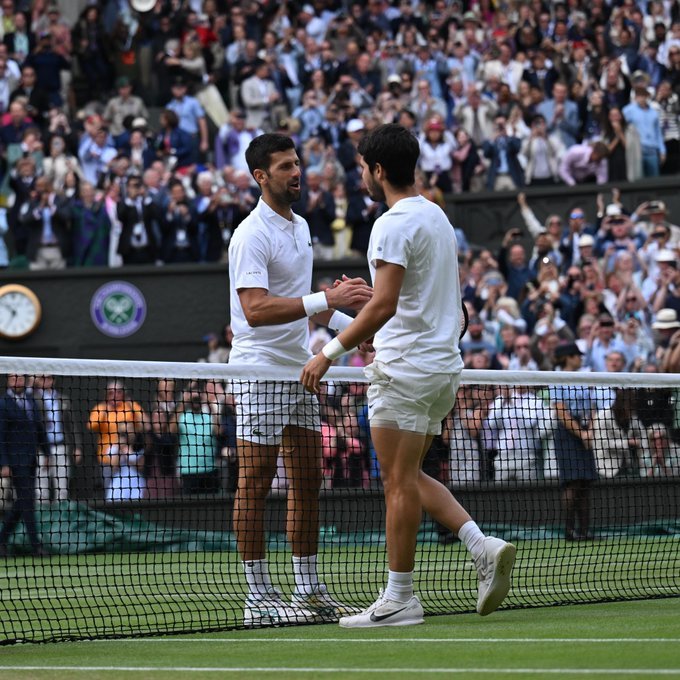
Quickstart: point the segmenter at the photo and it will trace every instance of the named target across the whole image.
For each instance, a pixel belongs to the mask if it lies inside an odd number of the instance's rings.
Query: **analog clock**
[[[41,319],[41,307],[39,299],[30,289],[22,285],[14,284],[0,286],[0,337],[7,339],[18,340],[26,337],[35,331]]]

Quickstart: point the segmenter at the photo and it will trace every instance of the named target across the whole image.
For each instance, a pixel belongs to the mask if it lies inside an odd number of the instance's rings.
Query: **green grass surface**
[[[45,679],[58,680],[129,678],[273,678],[287,680],[302,678],[427,678],[431,677],[482,678],[637,678],[680,677],[680,599],[667,599],[603,604],[501,611],[485,619],[473,614],[428,617],[422,626],[352,631],[329,625],[160,638],[11,646],[0,649],[0,676],[5,680]]]
[[[112,553],[54,556],[40,560],[18,558],[0,561],[0,640],[23,641],[61,640],[88,637],[128,636],[137,633],[184,633],[225,630],[240,625],[245,588],[237,555],[232,552],[182,552],[174,553]],[[680,536],[624,536],[587,543],[569,543],[558,540],[517,541],[518,558],[505,608],[670,596],[680,595]],[[443,547],[428,542],[419,546],[415,586],[428,615],[473,612],[476,598],[476,572],[464,548],[459,544]],[[378,545],[327,545],[320,555],[322,576],[336,597],[363,607],[374,600],[385,579],[385,547]],[[292,588],[288,551],[271,551],[270,564],[274,581],[286,595]]]

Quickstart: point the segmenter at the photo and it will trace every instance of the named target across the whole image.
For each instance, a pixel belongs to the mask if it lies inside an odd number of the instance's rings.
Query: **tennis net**
[[[281,424],[281,414],[289,411],[300,371],[282,368],[176,363],[0,358],[0,467],[2,471],[0,550],[0,644],[209,631],[242,627],[247,588],[231,524],[239,463],[235,409],[249,402],[251,430]],[[455,407],[426,456],[424,470],[447,484],[485,531],[514,542],[519,550],[512,588],[503,606],[513,608],[680,595],[680,436],[678,375],[466,371]],[[370,441],[365,397],[367,385],[361,369],[332,368],[320,397],[322,477],[319,486],[319,574],[335,599],[360,608],[372,603],[385,580],[384,505],[376,459]],[[417,543],[416,590],[428,615],[475,611],[477,574],[466,550],[449,530],[425,515]],[[292,497],[291,480],[309,473],[288,456],[285,441],[267,500],[264,522],[272,582],[286,597],[295,587],[286,527],[287,500]]]

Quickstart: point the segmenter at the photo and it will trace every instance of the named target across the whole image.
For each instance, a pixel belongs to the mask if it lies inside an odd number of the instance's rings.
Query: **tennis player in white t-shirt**
[[[365,369],[371,383],[367,394],[371,436],[379,461],[386,502],[386,531],[389,568],[388,584],[375,603],[359,614],[340,618],[341,627],[369,627],[423,623],[423,609],[413,590],[416,539],[423,511],[458,535],[471,552],[479,577],[477,611],[484,616],[498,608],[510,589],[510,575],[516,551],[514,546],[500,539],[486,536],[444,485],[423,473],[421,465],[434,435],[441,433],[441,423],[454,404],[463,365],[458,345],[463,320],[455,232],[442,210],[416,192],[414,173],[419,153],[419,143],[404,127],[392,124],[379,126],[359,143],[363,180],[372,199],[385,202],[390,209],[374,223],[367,255],[374,286],[374,296],[359,313],[354,321],[305,366],[300,380],[307,390],[317,394],[320,380],[335,359],[374,335],[375,361]]]
[[[249,590],[244,609],[244,624],[249,627],[304,622],[312,620],[333,621],[355,610],[333,600],[316,573],[319,524],[318,496],[322,478],[319,403],[298,384],[267,382],[233,386],[237,403],[237,433],[239,456],[239,477],[232,520]],[[361,279],[353,279],[325,292],[311,294],[313,253],[309,228],[305,220],[292,212],[291,205],[300,198],[301,166],[291,137],[277,134],[265,134],[253,139],[245,154],[251,172],[262,192],[262,198],[234,233],[229,250],[230,303],[233,338],[229,364],[303,366],[312,355],[308,348],[309,319],[339,331],[353,320],[333,307],[360,309],[372,297],[372,289]],[[290,602],[286,602],[272,585],[266,558],[264,519],[265,500],[276,472],[277,456],[282,452],[288,484],[287,535],[292,548],[295,589]]]

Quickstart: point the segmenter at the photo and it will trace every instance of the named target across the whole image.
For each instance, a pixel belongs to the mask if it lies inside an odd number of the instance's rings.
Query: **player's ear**
[[[253,172],[253,176],[258,185],[262,185],[267,178],[267,172],[261,169],[255,169]]]

